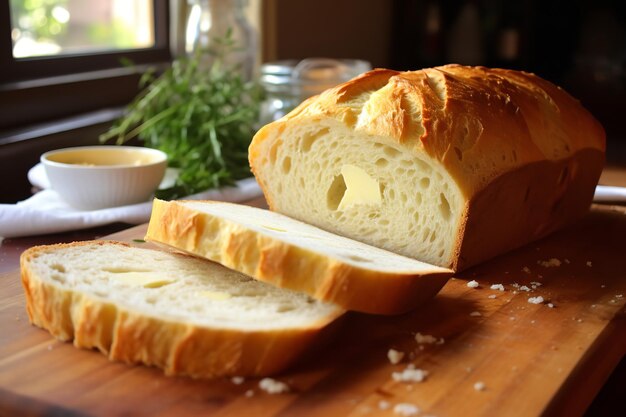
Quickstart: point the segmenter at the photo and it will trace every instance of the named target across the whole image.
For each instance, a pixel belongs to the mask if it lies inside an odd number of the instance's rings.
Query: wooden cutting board
[[[613,207],[597,207],[576,226],[466,272],[451,280],[436,298],[410,314],[394,317],[379,317],[350,313],[334,339],[277,379],[289,383],[291,393],[271,396],[258,389],[258,380],[248,380],[238,385],[227,379],[208,381],[166,377],[155,368],[112,363],[96,351],[77,350],[71,344],[54,341],[46,332],[28,324],[18,271],[0,277],[0,415],[25,414],[175,416],[348,416],[393,415],[396,404],[408,403],[419,407],[421,416],[521,416],[554,415],[573,416],[582,414],[616,364],[626,352],[626,210]],[[404,370],[409,363],[429,373],[424,383],[395,382],[391,373]],[[145,225],[113,235],[115,239],[142,246],[150,245],[132,241],[143,236]],[[414,336],[417,332],[445,339],[443,344],[418,344]],[[405,361],[393,366],[386,357],[390,347],[406,353]],[[542,296],[546,302],[531,305],[527,299]],[[480,286],[474,290],[466,285],[469,280],[476,280]],[[492,284],[503,284],[504,291],[490,288]],[[476,383],[484,383],[484,389],[478,391]]]

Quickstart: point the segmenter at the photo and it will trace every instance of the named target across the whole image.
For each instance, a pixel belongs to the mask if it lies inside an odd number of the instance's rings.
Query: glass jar
[[[260,108],[260,123],[263,125],[282,117],[307,98],[320,93],[329,88],[346,81],[372,68],[368,61],[348,59],[309,58],[301,61],[293,60],[286,60],[266,63],[261,66],[260,83],[266,92],[266,98]]]
[[[240,68],[245,80],[252,80],[257,51],[257,37],[255,31],[246,18],[244,11],[249,0],[187,0],[189,5],[187,18],[185,40],[185,50],[188,55],[197,52],[203,53],[203,63],[209,66],[212,60],[213,53],[223,47],[219,41],[229,37],[232,42],[233,47],[229,49],[225,59],[225,63]]]

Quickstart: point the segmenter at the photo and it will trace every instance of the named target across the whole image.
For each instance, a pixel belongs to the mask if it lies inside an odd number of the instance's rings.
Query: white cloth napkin
[[[150,216],[152,203],[148,202],[119,207],[88,211],[83,211],[72,208],[60,198],[56,191],[49,189],[44,189],[26,200],[13,204],[0,204],[0,236],[5,238],[47,234],[89,228],[117,222],[137,224],[148,222]],[[211,190],[186,197],[186,199],[202,199],[235,202],[240,202],[252,199],[263,195],[254,177],[235,182],[235,186]]]
[[[610,202],[621,203],[626,202],[626,187],[610,186],[600,186],[599,184],[596,188],[593,200],[598,203],[603,202]]]

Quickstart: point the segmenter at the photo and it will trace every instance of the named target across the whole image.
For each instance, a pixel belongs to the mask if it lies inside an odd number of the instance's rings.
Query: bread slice
[[[194,377],[215,377],[225,375],[256,376],[279,372],[295,360],[311,343],[324,327],[342,315],[343,310],[331,304],[315,301],[306,295],[273,287],[208,261],[184,255],[133,247],[116,242],[94,241],[33,247],[21,255],[21,270],[30,321],[64,342],[72,340],[76,347],[96,348],[113,360],[157,366],[164,369],[167,375],[188,375]]]
[[[306,101],[285,117],[262,128],[255,136],[249,149],[250,164],[271,209],[335,233],[433,264],[460,270],[541,237],[580,218],[588,209],[604,162],[605,136],[602,127],[577,101],[561,89],[532,74],[508,70],[450,65],[411,72],[374,70]]]
[[[156,199],[154,203],[146,239],[168,245],[191,254],[207,258],[260,280],[282,287],[304,292],[320,300],[334,303],[346,309],[379,314],[394,314],[406,312],[435,295],[452,274],[451,270],[437,267],[333,234],[277,213],[253,207],[221,202],[201,201],[177,201],[167,202]]]

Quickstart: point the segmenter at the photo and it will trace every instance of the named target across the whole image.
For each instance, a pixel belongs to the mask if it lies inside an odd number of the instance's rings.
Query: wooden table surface
[[[238,386],[227,379],[208,381],[164,377],[157,369],[113,363],[97,352],[76,349],[70,344],[53,341],[49,334],[28,324],[16,260],[22,250],[35,244],[92,238],[124,229],[124,224],[64,235],[4,240],[0,249],[0,324],[0,415],[98,415],[343,416],[394,415],[393,406],[404,402],[420,407],[420,415],[445,416],[525,416],[550,415],[577,416],[622,415],[626,393],[626,366],[618,365],[626,352],[626,208],[597,205],[586,219],[579,224],[526,247],[489,261],[452,279],[436,298],[410,314],[394,317],[379,317],[350,313],[334,339],[278,378],[291,386],[289,394],[269,395],[259,390],[257,380],[247,380]],[[391,373],[401,371],[410,363],[430,373],[422,383],[394,382]],[[145,225],[119,231],[113,238],[129,242],[144,235]],[[626,185],[626,172],[607,169],[603,183],[613,185]],[[445,339],[440,345],[419,345],[415,340],[416,331]],[[391,347],[406,352],[408,357],[402,364],[392,365],[385,356]],[[527,298],[541,295],[547,300],[543,305],[530,304]],[[550,268],[539,263],[555,257],[562,265]],[[469,289],[465,283],[473,278],[479,282],[479,289]],[[490,289],[491,284],[503,284],[505,291]],[[532,292],[521,291],[515,284],[527,285]],[[477,382],[484,382],[484,390],[474,389]],[[533,290],[531,282],[542,283]]]

